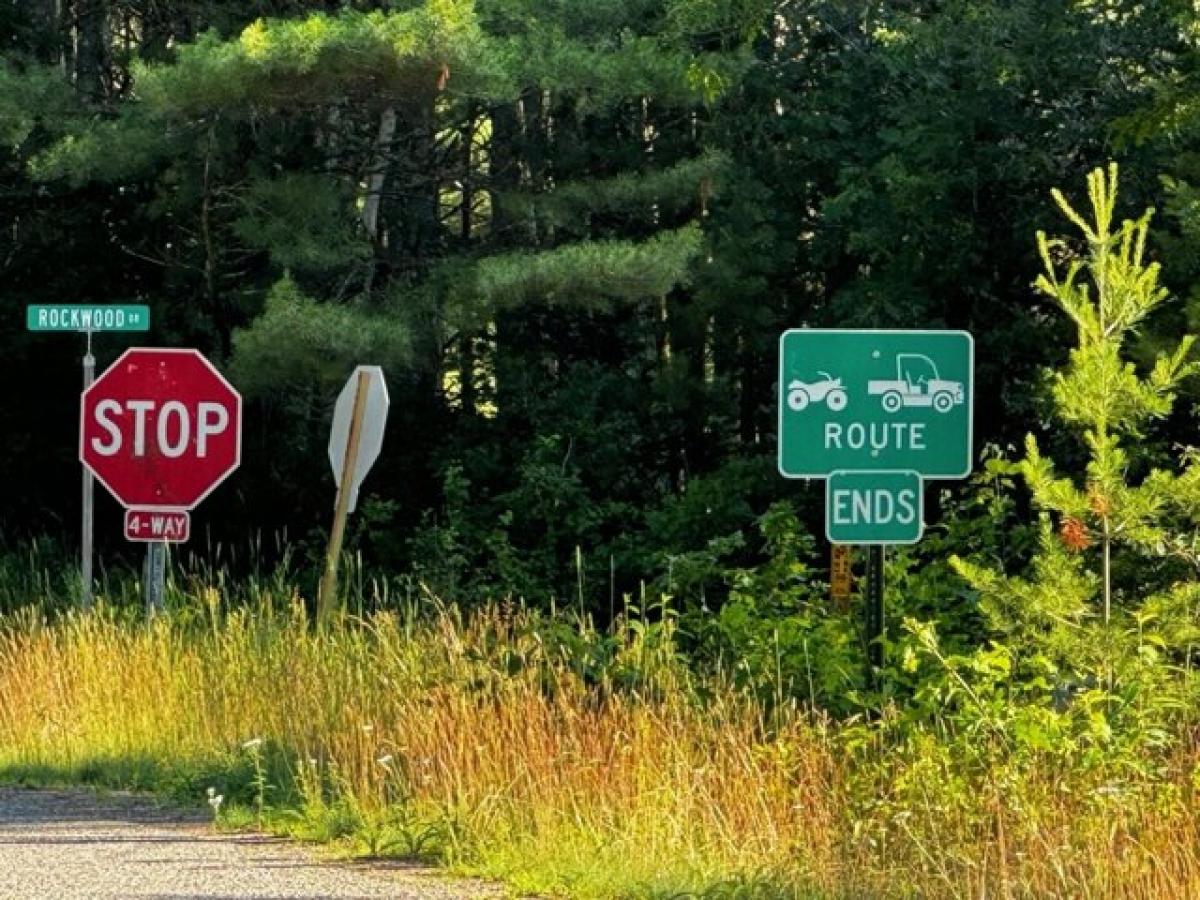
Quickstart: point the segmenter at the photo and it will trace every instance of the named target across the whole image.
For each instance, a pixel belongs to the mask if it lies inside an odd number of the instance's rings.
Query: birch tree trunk
[[[369,237],[374,244],[378,239],[379,231],[378,227],[382,196],[390,163],[391,149],[395,136],[397,125],[397,114],[394,106],[388,106],[381,115],[379,129],[374,148],[373,157],[368,172],[366,192],[362,213],[362,222]]]

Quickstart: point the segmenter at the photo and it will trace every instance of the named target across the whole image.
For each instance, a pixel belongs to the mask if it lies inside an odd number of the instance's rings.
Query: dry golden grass
[[[382,614],[315,633],[298,608],[276,613],[265,607],[183,623],[161,619],[150,626],[123,624],[103,613],[47,625],[25,616],[0,626],[0,771],[127,772],[130,759],[166,762],[153,785],[185,783],[201,803],[206,780],[247,768],[247,739],[262,738],[270,759],[285,761],[293,773],[289,789],[268,788],[265,803],[303,809],[297,832],[330,836],[317,825],[347,808],[369,848],[438,849],[457,865],[507,878],[516,886],[574,896],[674,895],[687,890],[712,896],[1200,898],[1200,835],[1194,801],[1195,752],[1178,749],[1168,774],[1116,793],[1080,774],[1047,770],[965,773],[931,741],[888,747],[863,724],[835,724],[792,708],[772,712],[720,684],[698,685],[632,633],[621,649],[632,684],[587,683],[551,649],[527,616],[488,609],[465,620],[451,610],[426,618]],[[219,597],[199,604],[217,610]]]

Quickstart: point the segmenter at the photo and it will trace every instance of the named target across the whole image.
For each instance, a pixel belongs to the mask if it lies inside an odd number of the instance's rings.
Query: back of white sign
[[[335,480],[340,491],[348,492],[348,513],[355,510],[359,489],[367,473],[380,454],[390,401],[382,368],[378,366],[359,366],[350,377],[340,394],[336,404],[328,449],[328,453]],[[366,377],[362,379],[365,392],[360,434],[349,485],[342,484],[361,374]]]

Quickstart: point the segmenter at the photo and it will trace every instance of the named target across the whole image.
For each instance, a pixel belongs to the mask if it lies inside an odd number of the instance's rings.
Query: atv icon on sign
[[[965,396],[964,386],[961,382],[942,380],[934,363],[929,357],[922,354],[902,354],[896,356],[897,375],[895,380],[872,380],[868,382],[868,394],[874,396],[881,395],[881,406],[887,413],[895,413],[903,407],[932,407],[939,413],[948,413],[954,406],[963,404]]]
[[[848,398],[841,378],[836,378],[826,372],[818,371],[821,380],[807,384],[799,380],[793,380],[788,384],[787,402],[790,409],[797,412],[804,410],[812,402],[819,403],[823,401],[831,411],[841,411],[847,406]]]

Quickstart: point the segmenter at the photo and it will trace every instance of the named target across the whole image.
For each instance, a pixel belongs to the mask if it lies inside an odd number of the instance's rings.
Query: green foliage
[[[577,97],[576,114],[582,116],[598,114],[634,97],[652,96],[669,103],[691,102],[712,98],[704,81],[691,77],[693,66],[702,68],[726,84],[737,65],[719,55],[704,56],[694,59],[693,55],[677,49],[664,50],[663,43],[655,37],[637,37],[619,33],[592,46],[583,45],[571,39],[560,29],[541,27],[498,44],[497,49],[504,72],[514,85],[534,84],[547,80]]]
[[[772,12],[773,4],[768,0],[674,0],[669,6],[667,17],[672,29],[681,35],[718,35],[727,41],[752,41],[762,32]]]
[[[6,542],[0,542],[0,614],[9,614],[24,608],[35,607],[47,611],[65,607],[75,601],[79,591],[79,580],[70,559],[65,556],[58,541],[43,537],[19,546],[10,545]]]
[[[698,228],[690,225],[678,231],[662,233],[642,244],[629,241],[585,241],[538,253],[521,252],[490,257],[476,264],[468,276],[452,280],[454,291],[447,299],[459,316],[484,317],[484,321],[502,311],[537,300],[553,306],[561,305],[600,311],[611,309],[614,303],[664,295],[690,281],[690,268],[702,249],[702,235]],[[463,324],[483,324],[477,319]]]
[[[1129,860],[1165,809],[1193,830],[1196,647],[1200,645],[1200,461],[1190,337],[1200,317],[1197,15],[1190,3],[1015,0],[805,5],[717,0],[430,0],[398,3],[104,3],[128,42],[88,64],[82,22],[32,23],[20,2],[0,10],[0,300],[14,322],[26,301],[145,299],[155,308],[150,342],[195,345],[229,361],[248,399],[244,471],[197,514],[211,517],[218,549],[252,525],[288,531],[301,561],[319,559],[332,487],[324,473],[330,398],[356,363],[384,364],[395,399],[386,447],[352,528],[358,609],[437,606],[437,628],[406,618],[384,653],[371,645],[387,617],[340,623],[332,654],[304,626],[305,572],[253,573],[223,595],[191,568],[172,581],[173,624],[191,640],[229,617],[229,644],[217,640],[172,679],[226,659],[229,645],[270,689],[242,696],[227,715],[315,697],[302,689],[275,698],[279,675],[306,647],[331,693],[319,705],[345,717],[330,733],[359,782],[299,754],[314,737],[241,753],[233,743],[160,763],[154,755],[81,755],[68,776],[202,793],[207,786],[271,823],[274,807],[299,804],[279,825],[321,839],[351,839],[359,852],[452,853],[464,840],[464,819],[493,825],[580,760],[579,778],[552,817],[534,803],[529,832],[499,838],[492,865],[568,894],[630,845],[613,842],[629,821],[651,832],[665,821],[706,865],[696,818],[712,813],[732,855],[756,861],[759,844],[779,840],[772,864],[791,872],[824,845],[835,849],[786,890],[904,847],[881,881],[898,894],[1104,895],[1111,873],[1089,880],[1094,847]],[[977,334],[980,474],[962,484],[929,488],[929,532],[918,547],[888,552],[889,666],[868,692],[857,608],[831,602],[816,491],[778,480],[772,466],[777,335],[796,325],[963,327]],[[0,363],[19,390],[0,409],[7,479],[0,526],[61,531],[76,497],[75,422],[45,416],[78,395],[78,351],[8,329]],[[443,713],[495,717],[520,684],[528,704],[517,712],[479,804],[422,805],[418,772],[367,752],[349,685],[377,684],[375,703],[419,700],[395,717],[397,742]],[[0,556],[0,609],[35,604],[21,621],[44,637],[40,619],[75,595],[72,553],[42,543]],[[564,752],[563,729],[655,705],[621,740],[664,751],[658,769],[623,769],[625,755]],[[1077,231],[1071,238],[1030,237],[1063,173],[1121,154],[1122,198],[1170,213],[1119,222],[1115,167],[1089,176],[1086,201],[1052,200]],[[711,740],[645,740],[643,731],[682,720],[705,726],[747,702],[744,731]],[[548,704],[581,700],[544,725],[548,768],[513,779],[529,748],[520,743]],[[776,879],[739,870],[708,892],[748,897],[775,891]],[[106,573],[101,592],[128,610],[136,609],[136,579]],[[145,690],[165,683],[154,663],[184,640],[146,647]],[[447,756],[445,797],[458,798],[473,769]],[[1058,880],[1023,881],[1031,856],[1048,853]],[[657,805],[629,810],[671,777],[686,785]],[[490,610],[469,628],[440,598]],[[1136,858],[1157,879],[1182,850]],[[238,609],[255,605],[264,632],[239,632]],[[588,819],[580,800],[614,789],[612,804]],[[372,680],[386,667],[412,664],[410,681]],[[219,701],[226,695],[180,690],[179,703]],[[196,742],[208,741],[217,717],[197,715]],[[30,687],[71,690],[81,681],[32,679]],[[272,633],[279,608],[296,603],[294,622]],[[830,821],[820,842],[793,821]],[[434,735],[433,753],[475,748]],[[496,597],[519,609],[519,622],[485,604]],[[31,708],[29,740],[39,740],[42,712]],[[650,851],[642,888],[658,890]],[[101,357],[120,349],[115,337],[97,339]]]
[[[655,383],[655,360],[641,356],[650,306],[689,295],[708,246],[700,223],[727,157],[700,139],[701,118],[746,67],[739,40],[713,44],[687,32],[681,4],[620,0],[587,7],[516,0],[437,0],[335,10],[298,0],[236,9],[188,4],[160,20],[139,9],[124,10],[138,39],[126,54],[103,60],[102,92],[80,98],[53,66],[6,67],[0,91],[7,138],[22,154],[11,162],[30,198],[19,220],[26,244],[42,227],[48,253],[65,226],[37,195],[83,211],[111,277],[104,283],[81,277],[70,290],[44,289],[68,300],[85,283],[102,294],[155,299],[156,341],[196,345],[232,361],[236,377],[258,405],[249,414],[271,419],[257,434],[289,449],[281,459],[248,442],[244,473],[257,488],[231,502],[273,516],[261,525],[304,533],[326,517],[308,476],[330,388],[363,360],[385,364],[417,440],[382,464],[380,502],[404,504],[376,533],[397,528],[401,535],[363,535],[365,547],[393,566],[412,562],[401,549],[442,502],[437,474],[471,437],[484,410],[497,423],[489,440],[514,446],[521,489],[500,469],[465,471],[478,493],[529,507],[462,533],[474,557],[498,557],[524,593],[557,581],[562,553],[610,541],[591,532],[616,518],[585,509],[595,499],[633,520],[624,502],[555,480],[546,445],[571,443],[573,434],[553,423],[536,433],[513,386],[544,366],[559,345],[578,347],[580,362],[595,363],[611,349],[632,362],[607,368]],[[560,494],[578,510],[566,529],[541,529],[527,515],[547,492]],[[636,477],[658,498],[664,466]],[[541,387],[565,397],[569,377]],[[639,418],[658,393],[641,391]],[[534,549],[539,531],[551,544]]]
[[[336,269],[367,258],[370,250],[353,235],[345,187],[324,177],[312,174],[289,174],[278,178],[261,180],[252,184],[238,199],[244,212],[231,225],[234,234],[247,246],[267,251],[275,265],[281,269],[307,272]]]
[[[1069,662],[1074,628],[1091,628],[1109,583],[1121,615],[1153,610],[1174,664],[1185,663],[1200,477],[1178,446],[1195,428],[1184,322],[1196,312],[1164,301],[1165,289],[1186,297],[1199,268],[1189,98],[1195,69],[1195,12],[1178,3],[1119,3],[1107,14],[1067,0],[790,6],[750,0],[439,0],[333,6],[312,2],[139,4],[113,0],[109,25],[127,21],[124,46],[109,45],[91,74],[56,43],[62,22],[35,23],[19,3],[0,83],[1,283],[10,313],[35,300],[130,298],[152,303],[156,343],[196,345],[227,361],[249,398],[244,471],[204,507],[217,541],[240,538],[246,523],[303,536],[299,556],[316,555],[329,513],[324,457],[330,396],[357,362],[382,362],[394,389],[394,428],[351,536],[369,571],[406,574],[459,598],[522,597],[534,604],[568,603],[605,620],[644,584],[672,595],[688,642],[754,658],[745,684],[848,709],[835,684],[853,682],[851,615],[838,612],[824,636],[823,565],[804,547],[805,575],[781,576],[782,556],[755,526],[782,496],[794,501],[798,535],[818,528],[816,492],[797,495],[770,470],[777,332],[795,324],[970,328],[979,340],[980,445],[1017,447],[1035,418],[1064,425],[1039,431],[1020,466],[1042,518],[1027,522],[999,459],[972,483],[937,490],[933,528],[920,548],[891,554],[889,610],[935,624],[946,658],[994,641]],[[41,386],[0,409],[11,479],[4,516],[57,532],[72,495],[73,423],[46,424],[44,409],[78,393],[68,348],[16,333],[4,338],[8,373]],[[1088,216],[1058,198],[1087,244],[1028,238],[1052,183],[1108,151],[1114,124],[1144,113],[1138,139],[1120,145],[1127,198],[1166,198],[1179,235],[1149,237],[1145,218],[1119,227],[1107,181]],[[927,675],[920,666],[892,672],[891,697],[912,697]],[[708,645],[695,616],[728,617],[723,637]],[[1065,520],[1093,543],[1076,554],[1060,546]],[[1040,248],[1046,268],[1036,304],[1026,288]],[[1097,536],[1108,533],[1114,553],[1106,579]],[[969,583],[946,562],[954,553],[970,559]],[[813,663],[812,643],[828,637],[830,660]],[[120,342],[105,337],[98,355],[115,357]],[[1058,365],[1039,395],[1036,373]],[[1068,357],[1069,329],[1084,341]]]
[[[804,531],[791,507],[781,502],[771,507],[758,523],[767,561],[752,569],[736,569],[729,572],[730,590],[728,599],[714,616],[705,610],[687,622],[700,633],[700,649],[716,668],[728,672],[734,683],[755,693],[763,701],[780,703],[797,697],[812,705],[844,714],[855,709],[854,692],[861,689],[864,669],[857,624],[849,609],[837,610],[830,599],[828,585],[820,579],[812,564],[816,542]]]
[[[1145,260],[1149,215],[1113,228],[1118,170],[1115,165],[1088,176],[1090,218],[1079,214],[1058,191],[1054,196],[1060,208],[1084,235],[1084,252],[1076,258],[1067,243],[1037,235],[1045,269],[1037,284],[1073,321],[1078,341],[1065,366],[1048,379],[1054,411],[1087,452],[1081,481],[1059,472],[1031,434],[1019,470],[1031,492],[1040,523],[1039,543],[1026,575],[1005,575],[988,563],[954,559],[954,567],[976,590],[990,640],[974,652],[943,651],[936,623],[908,618],[902,664],[920,676],[914,715],[948,716],[971,730],[988,734],[996,753],[1015,753],[1017,760],[1056,756],[1064,766],[1097,767],[1111,773],[1152,772],[1180,714],[1194,701],[1198,683],[1192,671],[1198,569],[1186,551],[1197,526],[1190,490],[1197,477],[1187,456],[1172,471],[1147,465],[1154,460],[1152,427],[1170,413],[1178,386],[1193,370],[1187,336],[1141,371],[1122,357],[1126,342],[1168,297],[1158,283],[1159,267]]]
[[[432,93],[442,66],[459,67],[480,39],[471,0],[430,0],[413,9],[399,12],[340,12],[336,17],[314,12],[298,20],[256,20],[230,42],[212,31],[180,49],[172,65],[139,64],[133,68],[139,98],[155,115],[188,118],[215,113],[252,116],[272,107],[326,103],[331,95],[369,89],[403,96],[415,92]]]
[[[410,354],[410,335],[394,319],[360,306],[318,303],[302,294],[294,280],[286,277],[272,288],[263,313],[252,326],[235,334],[232,375],[240,389],[255,397],[276,389],[280,384],[313,382],[327,385],[340,384],[355,366],[365,360],[374,360],[375,364],[402,367]]]
[[[62,119],[70,119],[79,111],[68,86],[64,84],[58,73],[46,67],[32,66],[22,70],[6,63],[0,63],[0,146],[17,149],[24,145],[38,126],[56,130],[63,125]]]
[[[728,166],[728,159],[721,152],[711,151],[699,157],[685,159],[670,167],[638,173],[629,172],[602,179],[579,179],[545,193],[501,193],[496,198],[501,208],[511,216],[530,215],[546,227],[586,232],[595,217],[618,215],[651,219],[655,214],[669,217],[700,207],[714,192],[714,185]]]
[[[757,460],[730,461],[715,472],[692,478],[681,495],[666,495],[658,506],[647,509],[645,516],[646,532],[639,542],[644,555],[641,567],[659,573],[654,585],[656,589],[679,599],[690,609],[698,608],[702,616],[718,606],[726,595],[732,570],[747,558],[759,518],[760,499],[770,495],[769,485],[775,475]]]
[[[47,181],[61,179],[78,188],[92,181],[115,181],[137,175],[181,151],[188,136],[179,134],[177,129],[163,128],[158,122],[143,120],[139,116],[120,120],[89,123],[63,137],[30,161],[30,173],[35,179]]]
[[[1160,526],[1166,509],[1179,499],[1180,489],[1196,479],[1186,458],[1179,474],[1156,468],[1144,470],[1146,427],[1165,418],[1171,411],[1180,383],[1196,369],[1188,359],[1195,338],[1185,335],[1173,349],[1159,353],[1146,376],[1120,357],[1123,344],[1167,297],[1167,290],[1158,285],[1159,265],[1145,260],[1149,213],[1136,222],[1126,220],[1118,230],[1112,228],[1118,173],[1113,164],[1107,174],[1097,169],[1087,179],[1093,219],[1089,223],[1058,193],[1054,199],[1086,239],[1086,257],[1070,263],[1062,278],[1052,254],[1064,246],[1039,234],[1039,245],[1047,271],[1035,283],[1039,290],[1054,299],[1075,324],[1079,341],[1064,369],[1053,376],[1054,409],[1062,420],[1081,429],[1090,455],[1083,489],[1058,475],[1030,436],[1023,470],[1038,506],[1064,517],[1064,528],[1083,531],[1073,539],[1077,551],[1092,540],[1087,534],[1097,532],[1104,557],[1102,578],[1107,621],[1112,590],[1109,562],[1112,545],[1128,545],[1146,554],[1164,553],[1167,532]],[[1142,471],[1139,481],[1130,480],[1130,469]],[[1079,283],[1080,272],[1086,272],[1091,285]]]

